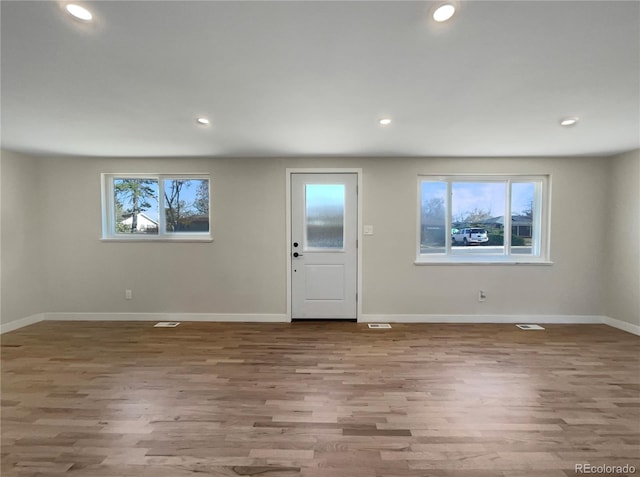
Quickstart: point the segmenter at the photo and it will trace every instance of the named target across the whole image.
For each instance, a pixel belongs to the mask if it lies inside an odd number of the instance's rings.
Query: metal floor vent
[[[392,328],[390,324],[386,323],[372,323],[368,324],[368,327],[372,329],[390,329]]]
[[[154,327],[164,327],[173,328],[177,327],[180,323],[181,322],[159,322],[155,324]]]
[[[517,324],[516,326],[521,329],[524,330],[544,330],[545,328],[535,324]]]

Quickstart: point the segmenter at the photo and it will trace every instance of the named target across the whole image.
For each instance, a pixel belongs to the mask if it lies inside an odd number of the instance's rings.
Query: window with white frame
[[[153,174],[102,174],[103,198],[103,239],[138,240],[210,240],[210,180],[207,174],[179,174],[175,175]]]
[[[498,262],[513,263],[540,263],[549,261],[549,176],[474,176],[449,175],[445,176],[420,176],[418,183],[419,210],[417,263],[494,263]]]

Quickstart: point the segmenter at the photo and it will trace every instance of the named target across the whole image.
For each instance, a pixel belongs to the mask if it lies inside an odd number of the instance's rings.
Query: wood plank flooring
[[[640,338],[603,325],[546,325],[546,331],[522,331],[511,325],[394,325],[392,330],[369,330],[366,325],[344,322],[311,322],[277,324],[184,323],[173,329],[152,328],[152,323],[44,322],[2,335],[1,476],[181,477],[188,476],[332,477],[563,477],[575,475],[575,465],[633,465],[640,476]],[[597,475],[628,475],[612,472]]]

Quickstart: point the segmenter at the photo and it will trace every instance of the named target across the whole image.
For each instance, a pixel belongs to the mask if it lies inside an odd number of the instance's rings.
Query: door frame
[[[362,247],[363,243],[362,236],[363,229],[362,224],[362,168],[286,168],[286,218],[285,222],[286,226],[285,242],[286,252],[286,276],[287,280],[286,287],[286,315],[288,323],[292,321],[292,274],[291,269],[292,263],[291,256],[292,252],[291,245],[291,177],[294,173],[308,174],[356,174],[357,178],[357,229],[356,233],[357,241],[357,268],[356,272],[357,288],[356,317],[356,321],[359,321],[362,314]]]

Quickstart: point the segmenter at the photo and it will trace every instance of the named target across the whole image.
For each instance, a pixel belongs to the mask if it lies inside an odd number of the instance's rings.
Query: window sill
[[[100,241],[105,242],[130,242],[128,243],[137,242],[170,242],[193,243],[206,243],[213,242],[213,238],[209,236],[186,237],[182,236],[176,237],[148,237],[104,237],[100,238]]]
[[[485,258],[474,260],[467,257],[460,257],[460,260],[455,257],[444,257],[439,259],[433,258],[428,259],[420,258],[415,260],[413,264],[418,266],[433,265],[463,265],[467,266],[472,265],[506,265],[517,266],[521,265],[530,266],[550,266],[554,264],[553,261],[541,259],[531,259],[527,260],[521,259],[489,259]]]

